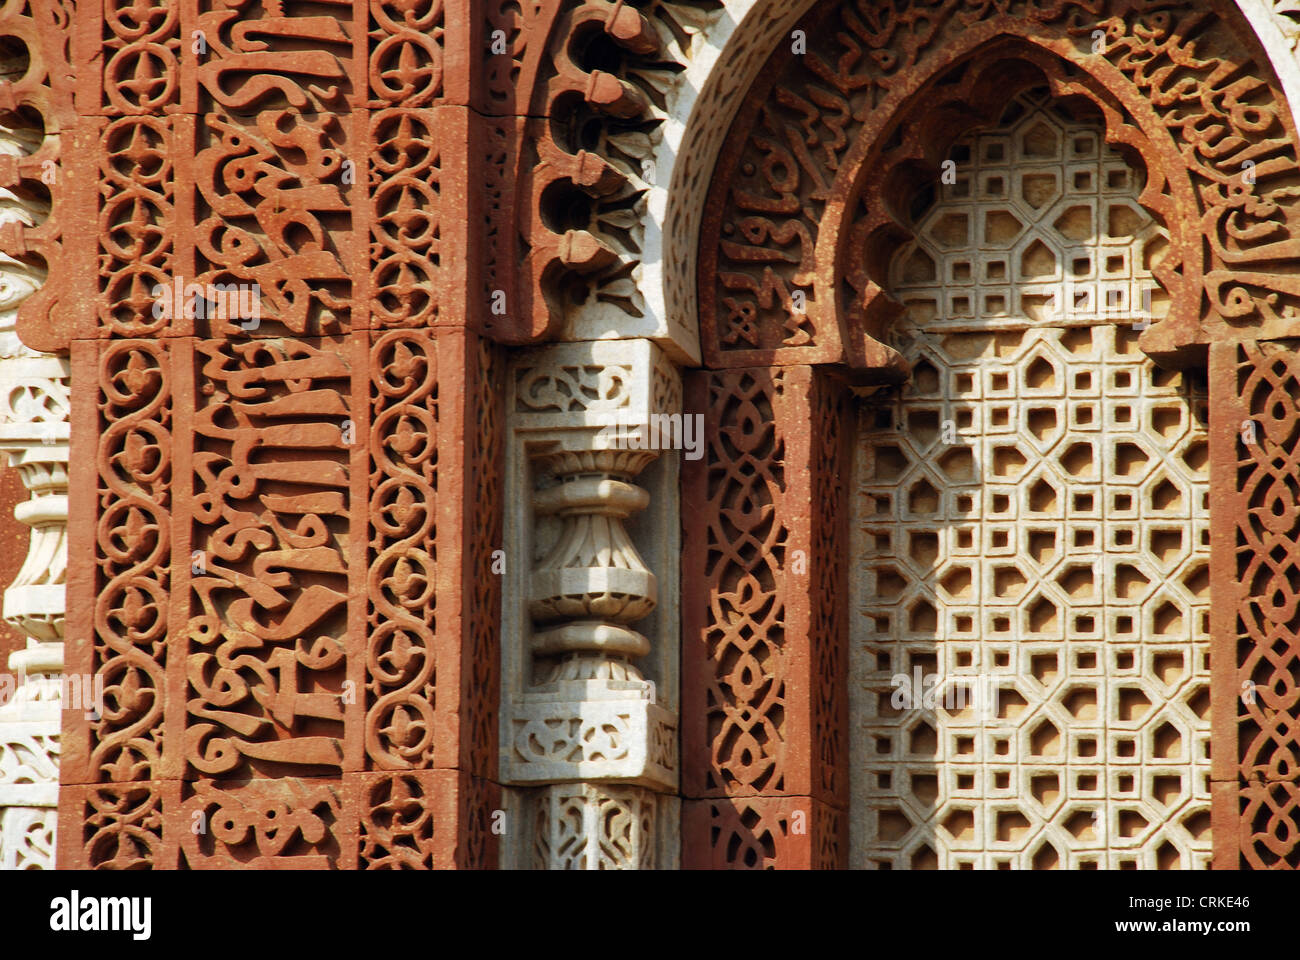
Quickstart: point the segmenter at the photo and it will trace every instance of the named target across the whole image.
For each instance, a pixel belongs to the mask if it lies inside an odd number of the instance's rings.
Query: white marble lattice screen
[[[1025,95],[1010,106],[1000,126],[965,138],[953,150],[957,176],[919,222],[916,240],[895,256],[894,292],[909,306],[896,343],[913,365],[913,380],[897,398],[864,402],[860,411],[855,486],[851,709],[853,731],[852,864],[862,868],[1190,868],[1209,863],[1208,528],[1205,393],[1147,361],[1136,346],[1144,289],[1157,314],[1163,302],[1149,272],[1165,245],[1163,230],[1137,204],[1141,174],[1105,144],[1100,124],[1071,116],[1040,96]],[[925,702],[926,686],[938,682],[939,702]],[[921,687],[904,699],[920,669]]]

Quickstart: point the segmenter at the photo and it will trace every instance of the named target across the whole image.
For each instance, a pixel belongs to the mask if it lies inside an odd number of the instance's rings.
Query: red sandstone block
[[[441,102],[465,107],[471,103],[476,85],[477,72],[483,62],[488,45],[485,33],[487,26],[479,0],[445,0],[443,13],[445,28],[441,45],[443,78]]]
[[[12,584],[26,559],[32,528],[15,519],[13,512],[16,505],[27,500],[29,495],[17,470],[0,466],[0,583]],[[26,646],[26,636],[6,623],[0,626],[0,674],[8,673],[8,659],[10,654]]]
[[[838,387],[806,367],[790,366],[692,374],[686,378],[686,409],[704,411],[709,440],[704,458],[683,463],[683,723],[684,789],[688,796],[807,794],[840,803],[847,788],[843,734],[846,697],[845,622],[837,611],[844,595],[842,525],[835,522],[848,470],[849,445],[836,426],[841,413]]]
[[[500,835],[508,828],[501,805],[500,787],[459,770],[431,770],[352,774],[345,775],[344,787],[350,806],[358,812],[357,840],[360,869],[492,869],[496,864]]]
[[[163,838],[165,813],[179,807],[179,784],[174,781],[145,781],[136,783],[87,786],[62,785],[60,797],[56,866],[60,869],[156,869],[176,866],[175,850],[169,850]]]
[[[179,845],[179,866],[190,869],[355,869],[356,861],[357,815],[344,798],[343,784],[337,779],[284,778],[239,782],[204,780],[181,784],[180,804],[164,811],[165,838],[171,846]]]
[[[466,331],[451,329],[437,333],[440,380],[438,527],[439,532],[438,631],[439,692],[438,707],[438,742],[451,748],[441,752],[434,765],[466,769],[483,778],[496,776],[496,715],[499,690],[499,629],[501,578],[493,553],[502,547],[504,428],[503,392],[498,389],[503,368],[493,343]]]
[[[97,459],[101,441],[97,409],[99,345],[92,341],[77,341],[71,346],[71,393],[69,481],[69,544],[65,630],[65,674],[93,676],[96,670],[93,648],[94,613],[98,592],[96,567]],[[85,783],[91,780],[90,757],[90,730],[84,710],[65,714],[61,739],[60,780],[62,784]]]
[[[1209,351],[1210,407],[1214,412],[1209,424],[1209,475],[1212,509],[1210,515],[1210,566],[1212,603],[1210,613],[1211,643],[1211,776],[1217,781],[1236,781],[1239,776],[1238,719],[1243,706],[1238,675],[1238,616],[1242,590],[1237,580],[1236,540],[1238,523],[1245,518],[1238,485],[1237,466],[1241,423],[1249,417],[1238,394],[1236,380],[1237,343],[1212,344]],[[1217,863],[1221,830],[1215,830]]]
[[[1211,831],[1214,845],[1212,867],[1216,870],[1240,870],[1243,833],[1241,818],[1240,784],[1236,781],[1212,781]]]
[[[468,58],[472,66],[472,102],[479,113],[501,117],[526,115],[535,97],[539,96],[543,85],[538,74],[546,60],[548,41],[561,7],[556,0],[522,6],[505,0],[487,0],[475,10],[475,16],[482,19],[479,47]]]
[[[756,797],[684,801],[682,807],[682,866],[686,869],[815,869],[841,868],[847,865],[847,815],[810,797]]]

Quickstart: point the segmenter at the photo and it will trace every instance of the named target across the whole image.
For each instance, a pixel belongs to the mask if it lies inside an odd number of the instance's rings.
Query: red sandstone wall
[[[15,519],[13,513],[16,504],[27,499],[27,492],[17,471],[8,467],[0,467],[0,591],[8,587],[16,577],[27,554],[31,529]],[[25,638],[7,623],[0,622],[0,674],[8,670],[7,661],[10,653],[25,646]]]

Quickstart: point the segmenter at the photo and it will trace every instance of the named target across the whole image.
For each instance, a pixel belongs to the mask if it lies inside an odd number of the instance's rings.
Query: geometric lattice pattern
[[[1131,310],[1163,235],[1136,203],[1138,173],[1099,151],[1099,127],[1070,121],[1037,100],[1014,103],[1008,125],[957,144],[959,179],[918,223],[918,240],[897,255],[898,294],[910,306],[894,342],[912,366],[912,380],[897,396],[862,405],[856,461],[854,603],[851,622],[852,867],[976,869],[1205,868],[1210,859],[1208,450],[1205,395],[1181,377],[1158,369],[1139,351],[1133,322],[1117,322],[1113,312]]]
[[[1149,270],[1167,248],[1166,233],[1138,203],[1141,173],[1105,142],[1101,123],[1073,117],[1038,88],[1019,96],[1006,108],[1000,125],[962,138],[951,150],[939,199],[919,222],[914,239],[894,256],[890,286],[907,307],[910,322],[930,330],[1022,328],[1025,324],[1094,322],[1099,315],[1130,322],[1144,309],[1160,317],[1165,298]]]

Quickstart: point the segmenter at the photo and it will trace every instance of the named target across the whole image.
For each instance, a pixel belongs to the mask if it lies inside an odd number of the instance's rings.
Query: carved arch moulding
[[[701,283],[700,316],[706,356],[711,363],[838,362],[888,380],[896,358],[878,337],[898,310],[883,289],[881,272],[889,250],[907,234],[908,211],[895,208],[898,197],[915,197],[920,183],[937,181],[948,146],[964,129],[990,120],[1012,87],[1046,81],[1055,97],[1085,97],[1106,120],[1107,140],[1133,155],[1148,175],[1141,201],[1170,231],[1171,254],[1162,262],[1158,277],[1170,300],[1168,315],[1143,332],[1142,349],[1167,363],[1204,362],[1206,344],[1248,333],[1265,339],[1294,335],[1300,289],[1287,263],[1300,252],[1300,217],[1294,195],[1295,122],[1266,58],[1233,5],[1058,3],[1005,5],[950,3],[898,11],[872,4],[842,6],[806,23],[812,45],[806,57],[782,49],[742,107],[712,180],[701,244]],[[805,310],[793,310],[794,292],[802,292]]]
[[[1274,68],[1280,33],[1261,38],[1233,3],[1027,2],[853,3],[810,7],[764,48],[773,52],[738,103],[724,140],[692,118],[680,140],[706,147],[689,165],[708,171],[708,144],[719,142],[713,171],[687,184],[674,176],[665,282],[671,304],[698,303],[703,371],[687,377],[687,408],[706,411],[706,456],[683,470],[683,510],[703,519],[683,528],[683,849],[693,866],[848,865],[847,586],[847,485],[854,459],[846,435],[854,398],[907,382],[910,373],[891,335],[905,307],[890,295],[890,256],[911,238],[916,215],[932,200],[951,146],[967,131],[993,123],[1017,91],[1043,87],[1063,109],[1098,119],[1107,144],[1143,175],[1139,203],[1168,234],[1168,249],[1154,267],[1153,315],[1140,325],[1139,348],[1159,365],[1209,374],[1212,623],[1213,839],[1217,867],[1300,866],[1295,834],[1298,699],[1292,678],[1300,658],[1289,578],[1297,562],[1293,425],[1300,411],[1289,349],[1300,331],[1300,175],[1295,114],[1286,97],[1295,70]],[[698,222],[698,261],[680,255]],[[706,87],[697,102],[727,100]]]

